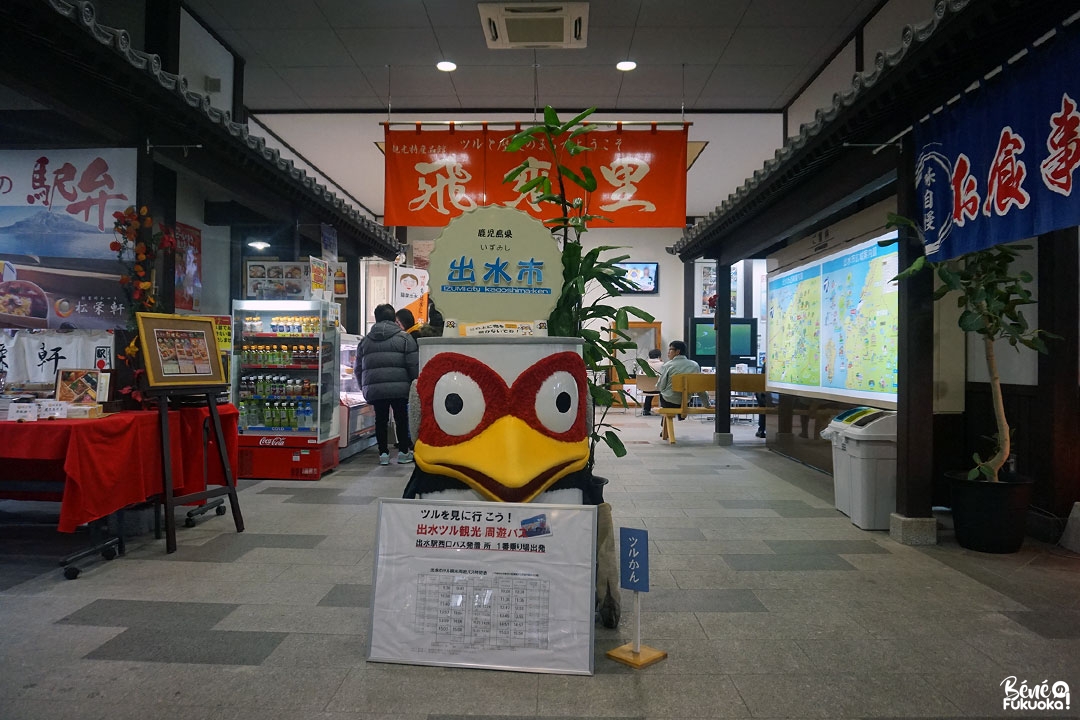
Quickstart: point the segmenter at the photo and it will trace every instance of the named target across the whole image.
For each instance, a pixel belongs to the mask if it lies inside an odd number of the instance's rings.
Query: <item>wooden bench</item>
[[[675,443],[674,424],[675,417],[681,415],[707,414],[711,415],[716,413],[716,407],[693,406],[689,405],[691,398],[700,393],[714,392],[716,388],[716,374],[697,373],[676,375],[672,379],[672,388],[681,393],[682,401],[679,408],[658,408],[657,412],[662,416],[663,426],[663,437],[673,444]],[[765,374],[733,373],[730,377],[730,388],[732,392],[743,393],[765,393]],[[765,414],[776,414],[777,408],[770,406],[728,406],[731,415],[750,414],[754,415]]]

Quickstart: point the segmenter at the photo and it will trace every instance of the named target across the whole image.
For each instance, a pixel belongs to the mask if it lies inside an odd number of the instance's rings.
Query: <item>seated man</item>
[[[669,343],[668,354],[668,360],[663,366],[657,384],[657,388],[660,394],[660,407],[682,407],[682,395],[674,390],[672,386],[672,378],[676,375],[702,372],[698,363],[686,357],[687,347],[683,341],[676,340]],[[663,430],[660,437],[664,437]],[[679,417],[684,420],[684,415]]]

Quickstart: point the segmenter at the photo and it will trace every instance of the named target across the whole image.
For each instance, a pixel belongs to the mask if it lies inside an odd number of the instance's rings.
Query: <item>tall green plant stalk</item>
[[[636,347],[626,332],[631,314],[646,322],[654,321],[651,315],[636,307],[615,307],[604,302],[635,288],[616,263],[629,259],[628,254],[604,259],[600,254],[619,249],[615,246],[599,246],[584,252],[581,238],[592,221],[611,219],[588,213],[588,200],[598,186],[594,173],[587,165],[581,165],[576,172],[566,163],[587,150],[577,139],[596,128],[583,121],[596,110],[592,107],[564,123],[552,107],[546,106],[543,123],[523,130],[510,139],[506,151],[516,153],[535,140],[552,161],[555,183],[549,175],[540,175],[517,188],[520,193],[532,193],[534,202],[556,204],[561,211],[558,217],[544,221],[554,232],[562,235],[562,288],[555,307],[548,319],[549,335],[565,337],[580,337],[584,340],[583,357],[590,374],[589,390],[594,406],[603,408],[591,431],[592,446],[602,439],[619,458],[627,452],[614,427],[606,422],[606,414],[614,403],[613,380],[606,370],[609,366],[615,370],[615,383],[624,384],[628,375],[617,354]],[[532,166],[528,158],[504,177],[504,183],[511,183]],[[567,182],[583,189],[584,198],[568,198]],[[598,284],[601,291],[591,303],[586,304],[586,293]],[[593,379],[599,371],[604,371],[605,382],[597,383]],[[654,374],[647,364],[639,359],[638,363],[648,375]],[[586,327],[592,322],[600,323],[601,331]],[[626,404],[629,395],[619,388],[618,393]]]
[[[1011,455],[1011,430],[1006,419],[1000,377],[997,366],[995,346],[996,340],[1005,339],[1014,349],[1021,345],[1044,354],[1049,352],[1043,338],[1061,339],[1057,335],[1030,327],[1020,308],[1036,301],[1026,286],[1034,279],[1027,271],[1014,272],[1010,266],[1020,255],[1020,251],[1031,249],[1026,245],[998,245],[942,262],[932,262],[922,255],[896,277],[903,280],[927,268],[934,269],[942,283],[933,294],[934,301],[956,292],[957,306],[963,309],[957,323],[964,332],[974,332],[982,336],[987,370],[989,375],[996,430],[993,455],[983,460],[977,452],[972,455],[976,466],[968,472],[968,478],[973,479],[981,475],[988,480],[999,481],[999,472]],[[889,213],[887,227],[911,229],[924,241],[922,229],[909,218]]]

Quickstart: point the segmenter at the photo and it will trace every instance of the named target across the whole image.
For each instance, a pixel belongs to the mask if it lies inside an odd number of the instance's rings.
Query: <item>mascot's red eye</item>
[[[579,389],[576,379],[569,371],[556,371],[546,378],[541,384],[535,398],[535,416],[552,433],[564,433],[571,429],[578,417]]]
[[[431,405],[435,420],[441,430],[450,436],[460,436],[467,435],[475,429],[484,417],[486,406],[484,395],[477,382],[467,375],[459,372],[451,372],[441,376],[435,384]]]

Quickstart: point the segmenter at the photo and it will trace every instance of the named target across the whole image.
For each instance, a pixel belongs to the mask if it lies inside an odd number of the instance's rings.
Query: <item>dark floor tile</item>
[[[757,554],[744,554],[742,555],[722,555],[724,561],[735,570],[744,571],[790,571],[825,570],[855,570],[854,566],[838,556],[834,555],[779,555]]]
[[[781,518],[827,518],[842,517],[841,513],[837,510],[833,508],[822,508],[814,507],[801,503],[797,503],[778,505],[772,508]]]
[[[642,598],[649,610],[661,610],[665,612],[768,612],[767,608],[760,602],[751,589],[694,589],[656,588],[651,590]],[[633,607],[628,597],[623,604],[623,608]]]
[[[1005,611],[1001,613],[1043,637],[1049,639],[1075,639],[1080,638],[1080,611],[1058,609],[1051,611]]]
[[[220,603],[202,603],[155,601],[98,599],[56,622],[63,624],[155,629],[160,631],[173,628],[193,631],[209,629],[236,609],[239,605]]]
[[[53,572],[59,577],[59,561],[63,558],[92,546],[90,535],[84,527],[73,533],[60,533],[56,528],[58,517],[57,504],[27,502],[24,510],[16,501],[0,502],[0,591],[6,590],[43,574]],[[101,555],[94,555],[76,563],[82,568],[101,562]]]
[[[356,584],[337,584],[318,602],[319,606],[338,607],[370,607],[371,586]]]
[[[836,554],[889,554],[889,551],[872,541],[839,540],[824,540],[820,541],[812,540],[805,541],[801,540],[765,540],[766,544],[777,554],[811,554],[815,555]]]
[[[142,627],[127,629],[86,655],[85,659],[102,660],[259,666],[289,634],[278,632],[223,631],[201,630],[174,626],[167,629]]]
[[[251,550],[258,548],[285,548],[312,549],[326,539],[327,535],[258,534],[254,533],[223,533],[201,546],[182,545],[176,553],[158,556],[152,556],[147,559],[168,561],[169,560],[228,563],[235,561]]]
[[[370,505],[376,498],[371,496],[345,495],[343,489],[333,488],[305,488],[283,487],[272,487],[261,490],[258,494],[286,495],[290,497],[284,501],[284,504],[309,504],[354,505]]]
[[[38,562],[22,562],[10,563],[0,560],[0,592],[4,591],[49,572],[58,572],[57,563],[44,561]]]

